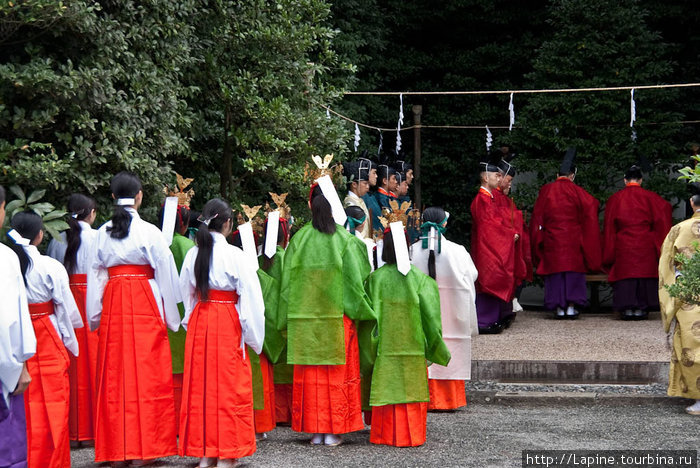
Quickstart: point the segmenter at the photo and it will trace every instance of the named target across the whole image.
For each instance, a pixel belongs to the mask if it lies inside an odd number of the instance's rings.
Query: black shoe
[[[639,309],[635,309],[633,313],[634,320],[643,320],[648,319],[648,311]]]
[[[630,309],[627,309],[621,312],[621,319],[626,321],[634,319],[634,311]]]
[[[479,334],[500,334],[503,330],[503,326],[499,323],[498,322],[486,327],[479,327]]]
[[[516,317],[517,314],[514,313],[504,318],[502,322],[500,322],[505,329],[508,329],[514,321]]]

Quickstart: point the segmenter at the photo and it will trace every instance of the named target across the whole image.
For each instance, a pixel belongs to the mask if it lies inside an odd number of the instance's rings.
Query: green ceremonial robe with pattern
[[[184,371],[184,355],[186,336],[186,331],[181,327],[176,333],[168,329],[168,334],[171,351],[173,374],[182,374]],[[174,233],[170,249],[173,255],[176,265],[178,273],[180,272],[184,259],[187,253],[195,244],[192,240],[177,233]],[[184,317],[184,306],[180,303],[178,307],[181,319]]]
[[[345,364],[345,352],[343,314],[355,321],[376,320],[363,286],[370,270],[365,245],[340,225],[336,225],[336,232],[332,234],[321,233],[308,223],[293,236],[284,257],[278,319],[278,330],[287,330],[288,350],[287,362],[291,364],[310,365],[336,365]]]
[[[371,274],[367,283],[367,291],[378,318],[377,333],[377,353],[372,376],[370,399],[370,406],[378,406],[429,401],[429,396],[426,359],[438,365],[447,365],[451,357],[449,351],[442,338],[439,291],[436,281],[413,266],[405,277],[397,269],[395,264],[386,264]]]

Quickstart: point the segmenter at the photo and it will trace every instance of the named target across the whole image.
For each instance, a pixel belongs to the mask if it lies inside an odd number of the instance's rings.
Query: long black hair
[[[24,238],[28,239],[31,243],[43,228],[43,222],[41,217],[32,211],[24,211],[15,214],[12,218],[11,223],[11,227]],[[12,242],[9,246],[16,254],[20,262],[20,267],[24,280],[27,285],[26,274],[31,264],[31,260],[21,245]]]
[[[232,218],[232,211],[228,203],[219,198],[214,198],[206,203],[202,210],[201,217],[203,221],[200,225],[196,236],[196,240],[198,251],[194,267],[196,286],[201,301],[205,301],[208,299],[209,287],[209,274],[213,250],[213,239],[210,231],[221,232],[225,223]]]
[[[142,187],[141,181],[134,173],[123,171],[114,176],[111,181],[110,188],[116,202],[120,198],[133,198],[141,191]],[[112,226],[107,228],[111,238],[118,239],[123,239],[127,237],[132,219],[130,215],[123,206],[115,204],[112,220]]]
[[[430,207],[425,209],[422,216],[423,218],[423,222],[431,222],[439,225],[444,221],[446,216],[446,212],[442,208],[438,207]],[[434,250],[430,250],[429,254],[428,265],[429,276],[436,280],[435,254]]]
[[[69,275],[73,273],[77,266],[77,253],[81,244],[81,228],[78,221],[83,221],[90,216],[92,212],[96,207],[96,203],[94,199],[82,194],[75,193],[70,196],[67,206],[69,217],[67,221],[70,228],[66,233],[66,238],[67,246],[64,258],[64,265]]]
[[[382,261],[387,264],[396,264],[397,262],[394,248],[393,235],[391,229],[387,228],[384,233],[383,240]]]
[[[336,229],[336,224],[332,214],[332,209],[330,204],[323,194],[321,189],[317,184],[312,191],[311,198],[312,224],[315,229],[322,233],[331,234],[335,233]]]

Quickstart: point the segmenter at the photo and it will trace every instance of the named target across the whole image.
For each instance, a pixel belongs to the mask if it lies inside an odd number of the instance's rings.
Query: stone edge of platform
[[[539,403],[550,405],[590,404],[595,405],[618,406],[639,405],[643,406],[650,405],[676,406],[687,405],[690,400],[665,395],[639,394],[602,393],[594,392],[543,392],[535,391],[509,392],[485,390],[469,391],[467,397],[470,402],[485,404],[535,404]]]

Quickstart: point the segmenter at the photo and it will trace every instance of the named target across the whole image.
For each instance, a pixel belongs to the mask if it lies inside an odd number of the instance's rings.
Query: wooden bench
[[[599,289],[600,284],[608,281],[608,275],[604,273],[597,274],[586,274],[585,276],[586,282],[590,284],[591,289],[590,300],[590,307],[591,311],[595,312],[599,312],[600,308],[600,304]]]

